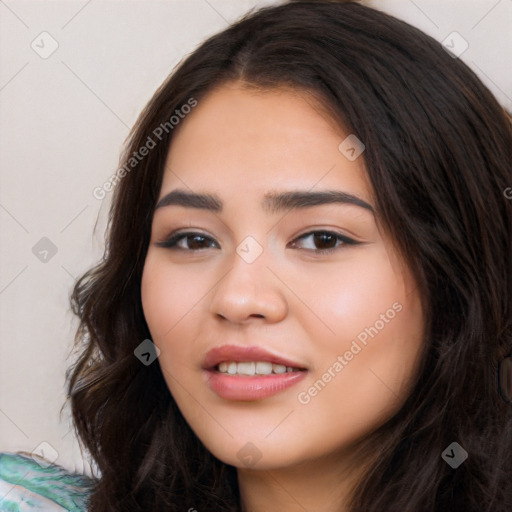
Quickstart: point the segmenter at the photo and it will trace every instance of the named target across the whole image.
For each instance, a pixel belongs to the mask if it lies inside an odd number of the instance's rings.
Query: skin
[[[158,360],[168,387],[188,423],[207,448],[219,459],[237,468],[244,511],[344,511],[351,488],[364,468],[356,447],[397,411],[407,396],[417,371],[422,343],[423,322],[422,305],[415,281],[373,213],[356,205],[333,203],[272,213],[263,209],[260,202],[267,191],[346,191],[376,206],[364,166],[364,155],[351,162],[337,147],[350,134],[328,119],[311,95],[285,88],[264,91],[245,88],[238,82],[230,82],[212,90],[180,124],[168,154],[160,198],[175,189],[215,194],[224,202],[221,213],[174,205],[156,209],[141,287],[143,310],[154,342],[161,352]],[[234,401],[223,399],[208,387],[201,365],[208,349],[225,344],[256,345],[305,365],[309,372],[299,384],[261,401]],[[402,308],[378,333],[337,373],[332,366],[363,330],[374,325],[397,302]],[[194,239],[182,238],[178,250],[156,246],[177,230],[198,232],[209,237],[194,246]],[[237,254],[236,247],[250,234],[264,251],[250,264]],[[336,232],[358,241],[360,245],[345,245],[333,239],[315,244],[313,236],[298,238],[312,231]],[[305,404],[298,400],[330,368],[335,376]],[[251,467],[236,454],[250,441],[262,457]],[[318,249],[336,246],[329,254],[318,254]]]

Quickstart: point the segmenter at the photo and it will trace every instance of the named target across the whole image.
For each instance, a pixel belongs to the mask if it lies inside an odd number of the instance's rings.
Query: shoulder
[[[83,512],[87,511],[88,498],[96,481],[85,475],[70,472],[60,466],[54,465],[29,454],[0,452],[0,512],[33,512],[41,510],[52,512]]]

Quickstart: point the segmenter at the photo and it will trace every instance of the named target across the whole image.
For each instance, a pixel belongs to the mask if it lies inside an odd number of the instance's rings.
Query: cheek
[[[350,348],[352,340],[358,339],[362,342],[372,339],[378,330],[380,339],[385,337],[380,334],[385,332],[391,338],[404,328],[415,330],[417,326],[414,320],[410,326],[404,320],[410,317],[416,320],[422,315],[416,304],[405,305],[414,297],[414,285],[409,276],[403,276],[401,272],[394,268],[384,247],[370,251],[360,251],[328,273],[325,269],[311,270],[308,280],[300,279],[296,280],[297,294],[309,308],[299,320],[309,333],[319,333],[313,338],[316,346],[328,352],[342,353]]]
[[[204,276],[200,277],[199,273],[187,274],[178,266],[169,265],[161,255],[156,256],[149,252],[145,264],[141,284],[141,297],[144,314],[153,342],[161,350],[158,360],[169,388],[173,389],[173,380],[170,376],[176,376],[179,381],[179,376],[190,369],[194,347],[194,341],[198,336],[199,319],[197,318],[200,302],[205,293],[204,287]],[[201,288],[201,279],[203,283]]]
[[[367,324],[368,331],[362,330],[367,336],[365,344],[355,337],[340,337],[337,344],[331,344],[330,351],[326,350],[314,378],[308,383],[309,387],[301,389],[300,401],[305,412],[302,416],[304,423],[302,428],[319,429],[320,438],[333,441],[346,437],[345,441],[350,442],[369,434],[381,425],[399,409],[409,394],[411,385],[417,374],[417,367],[423,343],[422,336],[422,322],[418,316],[419,310],[416,301],[404,300],[401,311],[381,329],[372,330],[373,324]],[[352,327],[352,332],[357,331],[357,327]]]
[[[328,276],[315,276],[315,315],[304,315],[301,321],[304,329],[308,331],[315,348],[314,377],[308,383],[309,388],[303,387],[302,403],[309,402],[311,417],[324,417],[328,425],[344,423],[348,411],[351,423],[362,425],[376,421],[396,409],[407,395],[408,386],[415,375],[423,340],[423,317],[420,297],[411,276],[394,266],[383,249],[373,252],[368,259],[356,258]]]
[[[152,335],[156,341],[172,337],[170,332],[174,333],[181,323],[186,323],[186,317],[193,312],[194,308],[199,302],[204,293],[204,275],[198,272],[192,273],[186,273],[179,266],[171,265],[160,255],[155,255],[149,251],[144,266],[141,284],[141,299],[145,318]]]

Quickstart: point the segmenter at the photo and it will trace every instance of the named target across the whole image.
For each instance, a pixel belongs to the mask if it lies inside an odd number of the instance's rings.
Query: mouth
[[[213,349],[207,353],[202,369],[203,368],[208,386],[220,397],[227,400],[244,401],[251,401],[264,399],[279,393],[301,381],[306,375],[308,371],[304,365],[282,357],[258,347],[243,347],[231,345],[225,345]]]

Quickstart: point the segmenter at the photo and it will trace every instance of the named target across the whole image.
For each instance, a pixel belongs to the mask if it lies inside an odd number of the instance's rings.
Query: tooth
[[[273,364],[272,367],[274,373],[281,374],[286,372],[286,366],[284,365],[277,364]]]
[[[256,374],[263,375],[270,375],[272,372],[272,363],[268,362],[257,362],[256,365],[255,370]]]
[[[255,374],[255,363],[253,362],[239,362],[238,365],[238,373],[240,374],[252,376]]]
[[[240,374],[249,376],[260,375],[282,374],[284,373],[296,371],[295,368],[279,364],[273,364],[267,361],[246,361],[242,362],[230,361],[232,362],[225,361],[218,364],[218,371],[221,373],[232,375]]]

